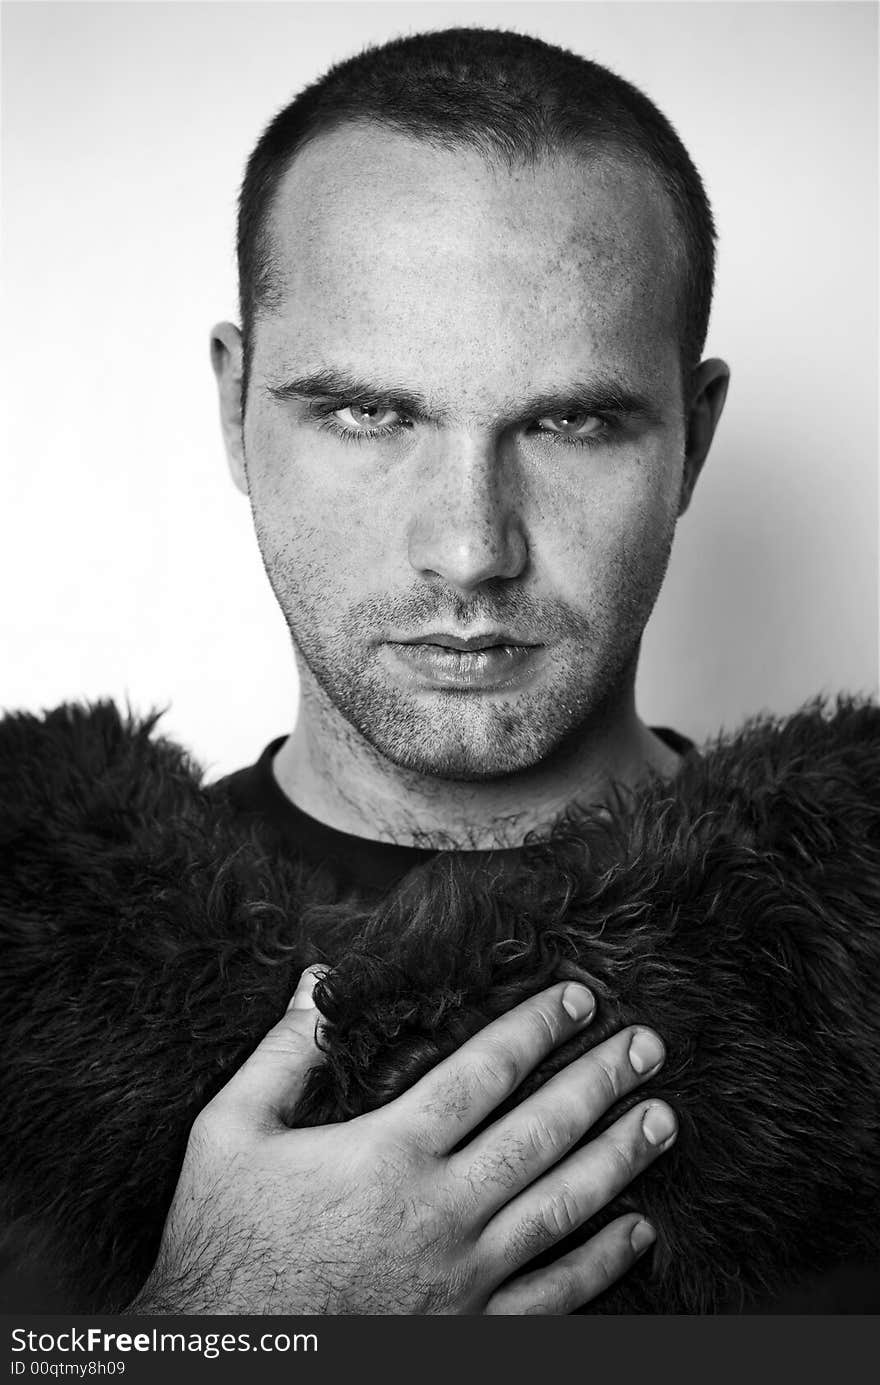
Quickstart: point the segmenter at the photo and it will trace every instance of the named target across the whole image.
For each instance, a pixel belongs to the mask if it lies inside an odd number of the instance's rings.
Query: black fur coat
[[[793,1283],[880,1254],[880,708],[843,699],[830,711],[815,703],[783,722],[755,721],[687,763],[678,778],[622,799],[612,818],[585,814],[561,824],[554,838],[516,853],[441,855],[415,871],[376,909],[324,899],[295,857],[285,857],[204,786],[185,752],[154,735],[156,720],[123,719],[111,704],[61,707],[42,717],[14,713],[0,722],[0,1037],[0,1195],[7,1250],[53,1285],[51,1307],[116,1310],[129,1301],[151,1268],[192,1120],[282,1012],[302,967],[320,959],[335,968],[317,994],[326,1017],[328,1060],[311,1075],[297,1123],[345,1119],[388,1100],[489,1019],[556,978],[586,978],[601,999],[597,1021],[544,1065],[526,1089],[626,1022],[651,1023],[667,1041],[667,1064],[629,1103],[651,1094],[666,1098],[679,1113],[680,1139],[601,1218],[638,1207],[659,1229],[654,1250],[587,1312],[737,1312],[779,1297]]]

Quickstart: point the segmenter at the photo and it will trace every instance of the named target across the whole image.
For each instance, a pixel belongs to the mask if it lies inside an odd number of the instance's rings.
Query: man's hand
[[[634,1213],[615,1220],[582,1246],[543,1269],[526,1270],[527,1263],[588,1220],[675,1139],[675,1118],[669,1107],[656,1100],[636,1106],[586,1146],[572,1153],[573,1146],[614,1102],[658,1069],[664,1058],[662,1044],[649,1030],[630,1026],[571,1063],[518,1106],[468,1140],[552,1049],[588,1024],[595,1006],[589,990],[575,983],[557,984],[491,1023],[391,1104],[348,1122],[294,1130],[287,1125],[311,1066],[320,1060],[311,992],[316,976],[307,970],[287,1013],[194,1123],[156,1266],[128,1313],[337,1314],[569,1314],[616,1281],[655,1238],[652,1230]]]

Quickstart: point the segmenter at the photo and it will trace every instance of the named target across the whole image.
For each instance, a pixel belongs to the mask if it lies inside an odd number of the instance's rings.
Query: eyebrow
[[[602,414],[634,417],[659,425],[663,420],[663,412],[659,402],[606,375],[596,375],[588,382],[574,382],[565,388],[537,394],[522,401],[510,401],[499,408],[498,417],[508,423],[523,422],[545,415]],[[336,404],[361,406],[373,403],[386,403],[414,417],[442,422],[448,418],[448,411],[438,410],[424,394],[408,386],[381,379],[367,380],[337,369],[325,368],[311,373],[267,384],[268,391],[277,401],[310,400]]]

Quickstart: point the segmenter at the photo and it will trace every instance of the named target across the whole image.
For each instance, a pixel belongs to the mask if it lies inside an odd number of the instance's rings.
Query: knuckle
[[[427,1213],[440,1215],[442,1187],[434,1176],[435,1164],[431,1156],[407,1139],[401,1139],[394,1133],[376,1129],[372,1131],[365,1142],[350,1142],[355,1148],[347,1150],[352,1176],[375,1190],[376,1194],[392,1202],[410,1197],[421,1198],[422,1189],[429,1188],[433,1196],[425,1199]]]
[[[535,1042],[542,1052],[556,1046],[561,1036],[560,1021],[556,1008],[547,1006],[544,1000],[536,1006],[531,1017],[531,1023]]]
[[[544,1114],[539,1113],[531,1116],[524,1131],[523,1138],[525,1147],[532,1155],[542,1159],[562,1152],[566,1146],[567,1127],[564,1123],[548,1119]]]
[[[291,1018],[286,1017],[280,1022],[265,1036],[260,1045],[261,1052],[287,1059],[300,1056],[305,1045],[306,1036],[303,1031],[301,1016],[305,1013],[305,1022],[314,1028],[316,1021],[315,1016],[317,1012],[290,1012]]]
[[[542,1252],[551,1243],[552,1235],[548,1228],[543,1210],[523,1220],[511,1233],[508,1241],[504,1248],[505,1259],[512,1265],[517,1266],[526,1263]]]
[[[570,1267],[561,1265],[556,1268],[542,1289],[540,1297],[530,1312],[542,1314],[565,1314],[580,1301],[580,1283],[577,1275]]]
[[[470,1084],[460,1072],[451,1072],[438,1084],[436,1089],[426,1101],[423,1114],[433,1120],[445,1121],[459,1120],[465,1117],[473,1102],[473,1092]]]
[[[625,1184],[630,1182],[640,1168],[639,1152],[635,1149],[633,1144],[624,1139],[617,1138],[610,1143],[608,1156],[615,1182],[619,1182]]]
[[[508,1261],[516,1265],[526,1263],[576,1230],[583,1220],[583,1213],[574,1191],[568,1187],[562,1187],[547,1197],[538,1208],[512,1231],[505,1253]],[[562,1272],[563,1267],[557,1267],[558,1272]]]
[[[596,1053],[596,1079],[599,1090],[600,1098],[605,1108],[610,1107],[622,1095],[622,1083],[619,1069],[609,1054]]]
[[[589,1278],[593,1291],[591,1297],[605,1289],[619,1277],[624,1267],[623,1257],[618,1247],[603,1240],[593,1247],[590,1255]],[[584,1288],[581,1289],[581,1301],[583,1301]]]
[[[522,1075],[519,1061],[514,1051],[501,1041],[496,1040],[485,1044],[481,1055],[480,1066],[486,1085],[502,1090],[507,1095],[513,1092],[519,1084]]]
[[[503,1147],[488,1151],[472,1163],[470,1175],[474,1189],[484,1190],[485,1186],[490,1184],[501,1189],[516,1190],[523,1181],[523,1171],[526,1160],[525,1149],[523,1145],[510,1142]]]
[[[576,1229],[581,1224],[582,1214],[580,1203],[573,1189],[566,1185],[557,1190],[546,1204],[544,1215],[547,1228],[554,1240],[562,1239]]]

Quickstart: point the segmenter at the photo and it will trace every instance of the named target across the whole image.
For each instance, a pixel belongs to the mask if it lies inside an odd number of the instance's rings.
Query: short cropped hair
[[[680,236],[679,337],[684,380],[700,359],[708,326],[714,280],[715,230],[710,205],[699,174],[670,122],[639,89],[601,65],[543,40],[508,31],[474,27],[425,32],[372,47],[332,67],[279,112],[263,132],[248,161],[239,197],[237,254],[246,387],[252,357],[254,328],[259,311],[276,301],[278,287],[268,222],[277,188],[298,152],[314,139],[348,122],[377,124],[445,148],[471,147],[490,159],[527,164],[560,152],[611,151],[633,160],[653,174],[668,197]]]

